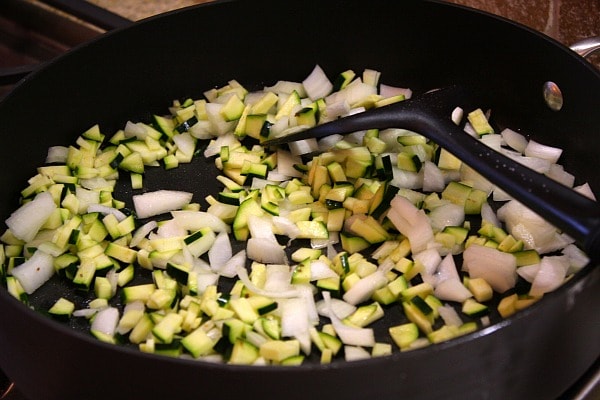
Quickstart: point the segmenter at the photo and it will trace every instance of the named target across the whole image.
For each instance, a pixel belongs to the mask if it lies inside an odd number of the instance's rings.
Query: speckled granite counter
[[[600,36],[600,0],[447,0],[449,2],[470,7],[495,14],[517,22],[541,32],[569,46],[584,38],[595,36]],[[90,2],[132,20],[138,20],[164,12],[198,4],[210,2],[212,0],[87,0]],[[593,64],[600,68],[600,54],[595,54],[589,58]]]
[[[467,6],[499,15],[523,24],[546,34],[568,45],[587,37],[600,35],[600,0],[449,0],[449,2]],[[137,20],[163,12],[197,4],[210,2],[212,0],[166,0],[162,1],[150,0],[88,0],[90,2],[133,20]]]

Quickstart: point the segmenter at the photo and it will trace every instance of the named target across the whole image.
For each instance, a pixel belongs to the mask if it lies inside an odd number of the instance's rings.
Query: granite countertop
[[[520,23],[543,33],[569,46],[582,39],[594,36],[600,36],[600,0],[448,0],[448,2],[463,5],[495,14]],[[162,1],[148,0],[88,0],[88,1],[132,20],[137,20],[167,11],[198,4],[210,2],[212,0],[166,0]],[[600,55],[595,55],[592,61],[600,67]]]

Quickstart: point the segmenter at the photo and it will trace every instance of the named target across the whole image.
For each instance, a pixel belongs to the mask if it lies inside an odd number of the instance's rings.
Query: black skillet
[[[549,38],[505,20],[452,5],[426,1],[326,1],[282,2],[275,0],[215,2],[152,19],[112,33],[79,48],[26,78],[0,105],[0,157],[2,161],[0,215],[4,220],[16,206],[20,189],[42,161],[49,145],[71,144],[77,135],[96,122],[108,133],[122,127],[128,119],[148,121],[151,113],[163,113],[173,99],[200,97],[203,91],[235,79],[254,89],[273,84],[276,79],[303,80],[317,63],[332,76],[346,69],[378,68],[386,84],[411,87],[416,93],[453,84],[463,84],[490,93],[490,104],[496,126],[514,128],[546,144],[564,147],[564,166],[598,191],[600,178],[593,166],[600,140],[600,73],[571,51]],[[589,265],[565,285],[530,308],[478,332],[446,343],[379,359],[322,366],[314,362],[295,368],[257,368],[212,364],[141,354],[138,350],[101,344],[84,332],[62,325],[26,308],[0,289],[0,366],[30,399],[114,399],[226,397],[243,396],[253,398],[359,398],[554,399],[572,385],[597,359],[600,352],[599,269]],[[198,201],[212,190],[212,176],[204,160],[199,159],[177,171],[178,180],[157,171],[148,180],[150,188],[175,188],[193,191]],[[542,99],[542,85],[547,81],[558,82],[566,101],[560,113],[550,110]],[[58,295],[73,295],[70,287],[54,281],[32,301],[45,304]]]

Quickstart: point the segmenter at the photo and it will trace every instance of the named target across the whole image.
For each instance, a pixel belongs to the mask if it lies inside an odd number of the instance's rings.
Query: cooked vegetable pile
[[[60,280],[73,288],[73,298],[59,297],[45,312],[59,319],[88,319],[90,333],[104,342],[134,344],[143,352],[239,364],[272,365],[300,365],[309,355],[325,364],[337,359],[354,360],[410,350],[455,338],[490,324],[494,316],[507,317],[542,298],[587,264],[587,256],[573,244],[573,240],[481,177],[478,173],[418,133],[400,129],[370,130],[295,143],[286,148],[266,148],[260,142],[338,118],[412,97],[411,90],[382,84],[377,70],[344,71],[332,82],[318,65],[302,82],[281,81],[262,90],[250,91],[235,80],[204,93],[203,99],[175,100],[166,115],[154,115],[151,121],[128,123],[108,137],[97,124],[81,134],[74,145],[50,147],[46,162],[21,192],[22,204],[7,220],[0,247],[1,280],[11,294],[25,303],[48,280]],[[576,179],[559,165],[560,149],[540,144],[509,128],[496,133],[489,109],[464,113],[459,107],[449,117],[487,145],[573,188]],[[147,170],[161,168],[178,180],[178,164],[191,162],[194,157],[206,157],[220,171],[212,194],[200,200],[184,190],[146,190]],[[113,194],[118,180],[131,180],[133,210]],[[383,337],[372,328],[393,312],[400,316],[385,326]],[[82,306],[74,299],[84,292],[91,300]],[[587,183],[574,188],[593,198]]]

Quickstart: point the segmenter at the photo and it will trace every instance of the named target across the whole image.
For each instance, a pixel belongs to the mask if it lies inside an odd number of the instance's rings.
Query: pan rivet
[[[549,81],[544,83],[543,88],[543,93],[544,99],[547,105],[550,109],[554,111],[560,111],[563,105],[563,96],[561,91],[559,87],[553,82]]]

